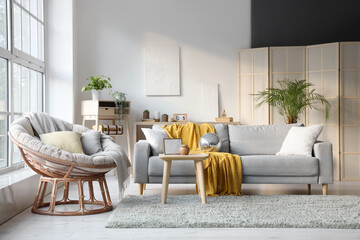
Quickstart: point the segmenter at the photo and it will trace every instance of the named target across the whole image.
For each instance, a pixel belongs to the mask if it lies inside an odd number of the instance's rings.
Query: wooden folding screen
[[[270,47],[269,50],[270,54],[269,59],[270,59],[269,64],[270,87],[277,87],[277,81],[285,79],[296,80],[294,79],[301,80],[305,79],[305,46],[293,46],[289,47]],[[270,124],[281,124],[285,123],[284,118],[279,114],[277,109],[270,107]],[[305,114],[304,112],[299,120],[305,124]]]
[[[268,62],[268,48],[258,48],[256,49],[247,49],[239,51],[239,84],[240,92],[239,103],[240,109],[239,113],[240,115],[239,119],[242,124],[269,124],[269,108],[267,104],[259,108],[256,108],[253,94],[266,89],[269,85],[268,77],[269,79]]]
[[[360,106],[359,102],[360,98],[360,42],[345,42],[340,44],[340,104],[341,108],[340,115],[340,125],[341,159],[341,167],[342,179],[347,180],[360,180],[360,122]]]
[[[320,111],[313,109],[307,109],[306,125],[323,124],[324,128],[319,138],[321,140],[331,142],[333,147],[334,176],[335,180],[340,178],[340,168],[339,153],[340,149],[339,144],[340,129],[339,124],[339,99],[340,101],[339,92],[340,94],[339,85],[339,43],[331,43],[327,44],[323,44],[307,46],[306,49],[306,69],[307,81],[314,84],[314,87],[318,93],[322,94],[330,103],[332,108],[330,117],[326,122],[325,115],[325,110],[322,106]]]

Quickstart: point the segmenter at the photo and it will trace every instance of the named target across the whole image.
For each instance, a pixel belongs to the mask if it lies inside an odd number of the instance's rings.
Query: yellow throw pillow
[[[59,132],[54,132],[45,134],[41,134],[40,137],[41,141],[45,144],[53,146],[69,152],[72,153],[79,153],[84,154],[80,138],[81,138],[81,134],[75,132],[69,131],[57,131]]]

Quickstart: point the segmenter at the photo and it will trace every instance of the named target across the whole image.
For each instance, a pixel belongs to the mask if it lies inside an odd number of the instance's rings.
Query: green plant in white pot
[[[95,77],[93,75],[86,79],[92,81],[86,86],[81,89],[82,92],[89,91],[91,90],[92,92],[92,99],[95,100],[99,100],[100,98],[101,91],[105,88],[110,89],[112,88],[112,85],[110,83],[111,79],[109,77],[103,75]]]

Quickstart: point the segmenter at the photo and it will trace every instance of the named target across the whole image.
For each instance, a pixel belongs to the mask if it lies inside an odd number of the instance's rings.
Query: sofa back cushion
[[[297,124],[283,124],[279,125],[229,125],[230,153],[234,154],[243,155],[267,155],[276,154],[281,148],[283,142],[287,134],[291,127],[296,126],[300,126]]]
[[[230,151],[230,145],[228,129],[228,125],[224,124],[214,124],[213,127],[214,125],[216,135],[218,136],[222,144],[221,143],[221,147],[219,150],[219,152],[225,152],[229,153]]]

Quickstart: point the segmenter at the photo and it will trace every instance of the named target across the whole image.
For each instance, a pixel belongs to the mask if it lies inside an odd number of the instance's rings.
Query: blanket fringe
[[[122,182],[121,184],[119,180],[119,194],[118,198],[121,200],[123,199],[124,195],[124,193],[127,188],[130,184],[131,167],[129,167],[128,170],[128,177],[122,181]]]

